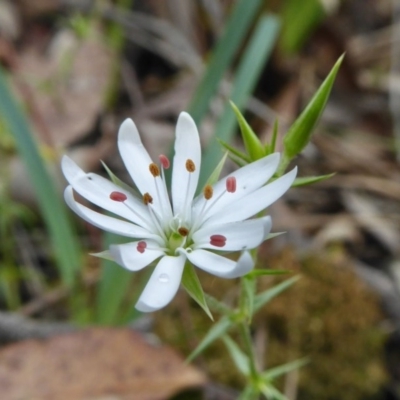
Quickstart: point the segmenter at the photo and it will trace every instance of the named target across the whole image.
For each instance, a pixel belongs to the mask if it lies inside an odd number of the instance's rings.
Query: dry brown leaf
[[[206,380],[203,374],[193,367],[185,364],[181,358],[171,348],[163,346],[152,346],[138,333],[129,329],[93,328],[73,333],[54,337],[47,340],[31,340],[11,345],[0,351],[0,376],[1,398],[9,400],[98,400],[102,399],[127,400],[163,400],[186,388],[203,385]]]
[[[45,135],[48,142],[58,146],[65,146],[79,139],[92,129],[97,118],[104,107],[104,102],[109,83],[113,57],[110,50],[101,40],[100,34],[94,32],[87,38],[79,42],[70,31],[64,31],[54,38],[49,53],[43,54],[35,48],[26,48],[20,56],[18,73],[16,77],[16,87],[28,107],[42,141]]]

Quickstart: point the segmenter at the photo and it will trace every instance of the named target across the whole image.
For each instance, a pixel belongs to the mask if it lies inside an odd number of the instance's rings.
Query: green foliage
[[[314,128],[325,107],[334,82],[344,56],[342,55],[335,64],[327,77],[312,98],[304,110],[289,129],[284,138],[284,149],[283,158],[280,167],[280,172],[283,173],[291,159],[301,152],[309,142]]]
[[[294,53],[300,50],[302,46],[316,26],[322,21],[325,16],[324,10],[320,0],[303,0],[300,2],[297,0],[285,0],[283,4],[281,15],[283,26],[282,34],[280,39],[280,43],[283,50],[288,53]]]
[[[205,298],[203,290],[195,270],[193,266],[190,262],[186,262],[182,278],[182,284],[189,295],[199,304],[209,317],[213,321],[213,317],[210,311]]]
[[[236,104],[239,109],[245,106],[254,88],[267,60],[271,53],[276,40],[280,25],[278,20],[275,16],[269,15],[262,15],[259,20],[246,48],[245,49],[238,67],[235,73],[235,77],[232,86],[232,91],[230,95],[231,100]],[[215,130],[217,138],[227,142],[231,139],[234,131],[235,121],[235,115],[232,111],[230,106],[227,105],[218,122]],[[211,143],[204,153],[203,160],[203,166],[200,177],[201,184],[209,176],[221,154],[220,148],[213,143]]]
[[[196,90],[193,98],[188,110],[191,115],[197,124],[199,124],[208,110],[210,103],[220,84],[227,69],[241,45],[253,22],[256,15],[263,3],[261,0],[254,0],[250,2],[247,0],[239,0],[235,5],[227,22],[223,33],[214,49],[203,76]]]
[[[81,250],[76,239],[75,234],[67,215],[64,203],[58,194],[55,186],[47,170],[46,165],[40,154],[39,150],[25,116],[17,103],[6,82],[6,78],[4,72],[0,69],[0,113],[5,123],[14,136],[16,145],[19,153],[25,164],[37,197],[40,209],[47,227],[49,235],[57,262],[57,266],[61,275],[64,285],[71,287],[74,285],[76,275],[81,263]]]
[[[309,185],[322,181],[329,179],[335,175],[335,173],[330,173],[332,174],[328,174],[319,176],[314,176],[306,177],[296,178],[293,184],[292,183],[292,187],[296,187]]]

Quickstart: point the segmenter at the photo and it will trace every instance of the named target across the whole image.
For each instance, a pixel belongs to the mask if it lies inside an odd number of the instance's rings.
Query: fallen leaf
[[[57,336],[44,340],[29,340],[8,346],[0,351],[0,376],[1,398],[9,400],[98,400],[102,399],[125,400],[158,400],[167,399],[172,395],[184,389],[203,385],[206,380],[203,374],[192,366],[186,365],[173,349],[165,346],[154,346],[148,343],[141,334],[129,329],[93,328],[74,333]]]

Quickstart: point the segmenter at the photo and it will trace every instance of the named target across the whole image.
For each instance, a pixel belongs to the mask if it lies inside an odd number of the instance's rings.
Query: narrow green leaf
[[[268,150],[268,154],[271,154],[275,152],[276,144],[277,139],[279,130],[279,122],[277,118],[274,123],[273,130],[273,132],[270,144],[267,144]]]
[[[248,321],[250,321],[254,313],[254,305],[256,286],[256,281],[253,276],[249,273],[241,279],[242,290],[241,299],[242,305],[241,309],[245,311]]]
[[[236,116],[241,132],[242,137],[247,153],[250,157],[251,161],[255,161],[265,156],[264,147],[258,137],[247,122],[242,114],[236,105],[231,101],[230,103],[233,110]]]
[[[233,312],[233,310],[223,303],[216,299],[212,296],[208,294],[205,294],[205,298],[207,302],[207,303],[212,310],[217,312],[223,315],[231,315]]]
[[[266,269],[255,269],[251,271],[246,275],[246,278],[252,278],[260,276],[273,275],[281,275],[290,273],[291,271],[286,270]]]
[[[228,316],[223,316],[218,322],[214,324],[200,343],[194,351],[188,356],[187,361],[188,362],[192,361],[195,358],[208,347],[211,343],[225,335],[232,325],[232,322]]]
[[[95,257],[110,261],[114,261],[112,256],[109,250],[106,250],[101,252],[95,253],[90,253],[90,255]]]
[[[294,284],[299,278],[299,276],[295,276],[291,278],[257,295],[255,299],[254,306],[256,312],[268,302],[288,288]]]
[[[107,251],[97,254],[97,256],[102,255],[103,261],[101,265],[101,273],[96,300],[96,312],[95,317],[97,323],[105,325],[114,325],[119,323],[119,312],[131,282],[134,276],[132,272],[121,267],[114,262],[107,259]],[[119,243],[128,241],[129,239],[118,236],[111,233],[105,232],[103,238],[105,248],[107,248],[114,243]]]
[[[262,377],[266,379],[268,381],[270,381],[282,375],[287,374],[287,373],[300,368],[309,363],[309,359],[307,358],[301,358],[303,359],[296,360],[270,369],[262,373]]]
[[[262,385],[260,388],[261,391],[265,397],[269,400],[289,400],[286,396],[281,393],[271,385]]]
[[[207,304],[205,296],[200,282],[193,266],[190,262],[186,262],[182,278],[182,283],[184,287],[187,292],[200,306],[204,310],[211,320],[213,320],[213,317],[211,313]]]
[[[63,201],[57,190],[49,174],[44,161],[41,157],[36,143],[28,122],[24,114],[21,110],[10,90],[6,81],[4,71],[0,68],[0,113],[6,125],[12,133],[19,153],[25,163],[26,169],[38,200],[39,207],[48,230],[50,240],[52,244],[58,267],[64,285],[71,287],[74,285],[76,274],[81,265],[81,249],[75,237],[75,233],[72,227]]]
[[[343,60],[344,55],[342,55],[335,64],[327,77],[312,98],[304,110],[289,129],[284,138],[284,163],[287,163],[303,150],[310,140],[314,128],[325,107],[338,71]]]
[[[286,233],[287,232],[275,232],[277,233],[272,233],[268,234],[268,235],[265,240],[265,241],[268,240],[269,240],[282,235]]]
[[[217,166],[212,173],[208,179],[206,183],[206,185],[211,185],[211,186],[216,183],[219,179],[221,172],[225,164],[228,154],[228,152],[226,152]]]
[[[237,399],[238,400],[258,400],[259,398],[259,390],[258,390],[251,385],[249,385],[245,387],[245,388],[242,392]]]
[[[112,182],[118,186],[126,190],[130,193],[134,195],[136,197],[142,199],[142,197],[137,189],[137,188],[131,186],[127,184],[117,177],[103,161],[101,159],[101,162],[109,177]]]
[[[221,146],[222,145],[228,152],[230,157],[232,155],[233,155],[246,162],[246,163],[250,163],[251,161],[250,157],[244,153],[232,146],[228,143],[218,138],[217,139],[217,140]]]
[[[229,336],[225,335],[222,338],[233,361],[238,369],[244,376],[248,376],[250,374],[249,359],[247,356]]]
[[[231,99],[239,108],[243,108],[248,100],[266,63],[266,61],[271,53],[276,40],[280,25],[278,18],[271,15],[262,15],[259,20],[242,57],[236,72],[232,88]],[[217,137],[228,143],[233,135],[236,119],[229,105],[227,105],[216,126]],[[204,182],[216,164],[216,160],[220,158],[220,148],[211,142],[204,154],[202,162],[203,167],[200,176],[200,183]],[[249,5],[253,2],[245,2]]]
[[[223,77],[228,67],[236,53],[240,47],[242,42],[246,36],[248,31],[251,27],[258,12],[263,3],[263,0],[240,0],[234,3],[234,7],[224,29],[223,34],[216,45],[204,74],[196,90],[188,110],[191,115],[197,124],[202,120],[208,109],[212,98],[216,92]]]
[[[335,173],[331,173],[331,174],[322,175],[318,176],[314,176],[306,177],[296,178],[293,184],[292,183],[292,187],[296,187],[308,185],[312,184],[329,179],[335,175]]]

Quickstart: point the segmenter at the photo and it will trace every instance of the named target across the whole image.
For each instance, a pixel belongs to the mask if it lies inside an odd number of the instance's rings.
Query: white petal
[[[135,307],[140,311],[145,312],[151,312],[162,308],[168,304],[175,295],[179,287],[183,271],[186,258],[183,254],[179,256],[164,256],[159,262],[151,276]]]
[[[265,184],[274,174],[279,164],[280,157],[280,153],[274,153],[243,167],[230,174],[216,183],[213,187],[213,197],[207,201],[202,194],[196,198],[194,205],[194,212],[196,216],[203,207],[203,206],[206,201],[206,211],[203,215],[203,218],[207,218],[215,214],[226,207],[231,203],[255,191]],[[230,177],[235,177],[237,184],[235,193],[229,193],[227,192],[221,195],[226,189],[226,179]]]
[[[264,241],[266,236],[265,232],[267,227],[271,225],[271,220],[269,216],[257,219],[212,226],[202,228],[193,234],[194,246],[195,249],[202,248],[206,248],[215,250],[230,251],[239,251],[247,249],[251,249],[257,247],[260,243]],[[209,243],[211,235],[223,235],[226,239],[226,244],[222,247],[217,247]]]
[[[68,186],[65,190],[64,197],[67,204],[73,211],[83,219],[95,226],[106,231],[123,236],[135,238],[152,238],[156,240],[160,238],[147,230],[132,223],[104,215],[92,210],[76,201],[73,194],[73,190],[72,186]]]
[[[126,119],[121,125],[118,136],[118,146],[120,154],[124,163],[134,182],[139,190],[142,194],[149,193],[153,199],[153,206],[158,214],[162,215],[169,218],[172,216],[170,202],[166,192],[163,187],[161,177],[154,178],[149,169],[150,164],[154,163],[143,145],[135,124],[131,119]]]
[[[266,240],[268,236],[269,235],[272,228],[272,221],[271,217],[268,216],[260,218],[263,220],[264,228],[264,240]]]
[[[138,252],[137,249],[138,241],[125,244],[117,245],[110,245],[110,253],[115,261],[123,267],[129,270],[133,271],[137,271],[145,267],[164,254],[164,250],[160,249],[157,243],[146,240],[147,247],[143,253]]]
[[[73,160],[66,156],[64,156],[61,163],[63,172],[66,178],[75,191],[94,204],[102,208],[131,221],[150,230],[152,229],[153,224],[146,206],[137,199],[130,193],[112,182],[96,174],[90,173],[87,174],[77,166]],[[109,196],[114,191],[123,192],[127,197],[126,203],[131,207],[129,208],[123,203],[111,200]],[[133,213],[132,209],[137,211]]]
[[[194,121],[189,114],[182,112],[179,116],[176,128],[175,153],[173,161],[172,182],[171,186],[173,206],[175,215],[185,213],[190,206],[197,188],[201,163],[201,148],[198,131]],[[192,160],[195,166],[195,171],[191,173],[186,170],[186,162],[188,159]]]
[[[234,278],[246,274],[250,269],[249,260],[246,255],[239,263],[206,250],[198,249],[191,252],[181,250],[193,264],[199,268],[216,276],[226,278]]]
[[[289,189],[295,178],[297,173],[297,166],[293,170],[269,184],[238,200],[232,203],[217,214],[208,219],[203,223],[203,227],[210,226],[219,225],[223,223],[233,222],[247,219],[253,216],[259,212],[265,209],[278,199]]]
[[[255,263],[249,252],[245,251],[241,255],[237,261],[237,263],[234,271],[232,271],[229,277],[226,278],[234,278],[242,276],[246,274],[251,271],[254,267]]]

